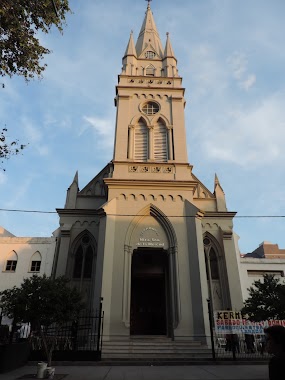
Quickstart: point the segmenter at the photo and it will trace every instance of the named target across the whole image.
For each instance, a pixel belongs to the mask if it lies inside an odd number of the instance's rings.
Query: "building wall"
[[[239,272],[243,298],[244,302],[247,299],[249,294],[247,289],[252,285],[254,281],[263,279],[263,275],[268,274],[274,274],[278,278],[285,284],[285,259],[268,259],[264,258],[260,259],[256,258],[244,258],[240,258]]]
[[[36,273],[41,275],[46,274],[47,276],[51,275],[52,268],[56,244],[56,237],[47,237],[43,238],[39,237],[0,237],[0,291],[20,285],[24,278],[30,277]],[[7,259],[13,251],[17,254],[18,261],[15,271],[6,271],[6,267]],[[39,252],[41,257],[41,264],[39,272],[31,272],[31,261],[32,257],[35,252]]]

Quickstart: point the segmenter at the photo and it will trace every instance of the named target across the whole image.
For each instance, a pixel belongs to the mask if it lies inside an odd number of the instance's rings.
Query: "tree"
[[[7,75],[11,77],[15,74],[21,75],[28,81],[36,76],[41,77],[43,72],[46,68],[46,64],[41,65],[41,60],[45,54],[49,54],[51,51],[42,45],[37,37],[37,32],[49,33],[54,25],[61,33],[65,24],[67,12],[70,12],[69,4],[69,0],[2,0],[0,10],[0,49],[1,53],[0,58],[0,76]]]
[[[275,278],[274,275],[264,275],[263,281],[259,280],[254,282],[252,286],[248,289],[249,291],[249,298],[245,302],[242,311],[243,314],[247,314],[249,319],[257,322],[265,320],[271,320],[277,319],[281,320],[285,319],[285,285],[280,283],[279,279]]]
[[[68,278],[60,277],[53,279],[44,275],[42,276],[34,275],[30,278],[26,278],[19,288],[15,286],[11,289],[0,292],[0,307],[3,313],[13,320],[13,325],[20,322],[31,322],[32,331],[39,333],[42,339],[45,354],[49,366],[51,367],[52,355],[57,337],[62,326],[67,321],[75,320],[79,312],[83,306],[79,292],[74,288],[70,287]],[[52,336],[47,339],[48,328],[52,326],[54,327]]]
[[[9,142],[7,140],[7,135],[6,137],[7,132],[7,128],[2,128],[2,129],[0,133],[0,161],[2,165],[5,159],[6,160],[10,158],[11,156],[20,154],[20,153],[25,147],[25,145],[21,144],[20,144],[18,140],[16,140]]]

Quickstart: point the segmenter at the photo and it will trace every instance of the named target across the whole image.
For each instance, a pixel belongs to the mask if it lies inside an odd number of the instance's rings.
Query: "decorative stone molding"
[[[228,231],[222,231],[223,235],[223,240],[231,240],[232,238],[233,232],[230,230],[226,230]]]
[[[148,165],[131,165],[130,167],[129,165],[128,171],[131,173],[164,173],[168,174],[173,172],[173,168],[172,166]]]
[[[169,167],[164,167],[163,172],[166,173],[172,173],[173,169],[171,166],[167,166]]]
[[[151,168],[153,169],[151,171],[154,173],[160,173],[162,171],[162,167],[156,166]]]
[[[127,82],[131,83],[135,83],[142,84],[146,83],[150,84],[165,85],[171,85],[172,83],[172,81],[170,80],[164,80],[160,79],[156,80],[148,78],[145,79],[141,79],[143,78],[138,79],[134,77],[131,78],[127,80],[129,81]]]
[[[150,167],[148,166],[142,166],[140,169],[141,172],[146,173],[150,172]]]
[[[135,173],[133,172],[138,172],[138,166],[130,166],[129,168],[129,172]]]

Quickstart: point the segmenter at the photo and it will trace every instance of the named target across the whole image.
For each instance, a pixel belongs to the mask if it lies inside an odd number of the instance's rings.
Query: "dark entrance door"
[[[134,251],[132,262],[131,303],[131,326],[130,331],[131,335],[166,335],[167,331],[166,308],[166,299],[167,295],[166,286],[167,255],[165,251],[161,250],[138,250]]]

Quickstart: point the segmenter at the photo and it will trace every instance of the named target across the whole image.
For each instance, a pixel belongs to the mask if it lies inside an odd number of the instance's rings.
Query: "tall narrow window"
[[[142,119],[141,118],[138,124],[135,128],[134,139],[134,159],[137,161],[147,161],[148,157],[148,129],[146,125]]]
[[[213,310],[219,310],[223,309],[222,289],[221,286],[219,272],[219,263],[216,248],[214,245],[212,240],[206,235],[203,240],[204,244],[205,259],[206,269],[207,280],[208,286],[209,296]]]
[[[33,255],[31,259],[29,271],[32,272],[40,272],[42,258],[40,252],[36,251]]]
[[[219,278],[218,262],[216,254],[213,248],[211,248],[209,254],[210,266],[211,276],[212,280],[218,280]]]
[[[91,278],[93,265],[94,248],[92,244],[91,239],[87,233],[81,239],[77,247],[75,254],[73,272],[73,278],[82,280]]]
[[[165,162],[168,160],[168,137],[167,130],[164,123],[163,123],[160,119],[156,125],[155,124],[154,131],[154,158],[156,161]]]
[[[80,245],[77,250],[75,254],[74,266],[73,277],[74,278],[81,278],[82,269],[83,261],[83,249],[81,245]]]
[[[18,260],[18,256],[16,252],[15,251],[11,251],[8,256],[7,259],[5,266],[5,271],[10,272],[15,272],[16,270]]]

